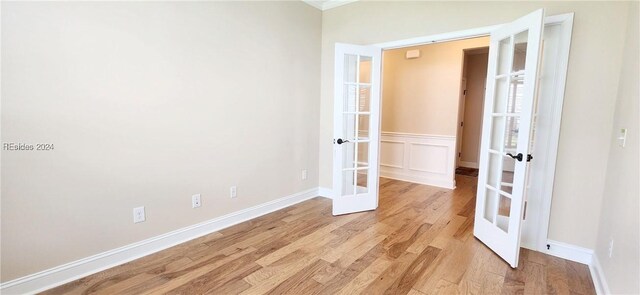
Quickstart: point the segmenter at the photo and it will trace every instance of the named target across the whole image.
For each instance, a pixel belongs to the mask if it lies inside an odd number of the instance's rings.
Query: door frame
[[[536,129],[537,136],[546,136],[547,144],[537,148],[539,141],[535,140],[536,150],[544,149],[548,153],[542,165],[543,177],[540,181],[541,201],[540,209],[536,217],[538,228],[533,229],[530,237],[523,237],[521,246],[528,249],[548,253],[552,253],[548,248],[548,233],[554,182],[562,112],[564,97],[572,32],[574,13],[567,13],[558,15],[546,16],[544,20],[544,27],[556,25],[560,25],[560,33],[557,51],[557,61],[555,71],[555,80],[552,86],[554,96],[543,101],[549,103],[548,109],[552,110],[550,123],[545,129]],[[503,25],[501,24],[413,38],[373,44],[371,46],[380,47],[383,51],[393,49],[430,44],[453,41],[471,38],[489,36],[491,32]],[[382,71],[384,71],[384,54],[382,60]],[[455,121],[459,122],[460,118]]]
[[[453,168],[454,174],[455,178],[455,170],[460,167],[462,146],[462,140],[464,132],[464,117],[466,110],[466,99],[467,81],[467,77],[461,77],[460,82],[459,93],[458,116],[456,138],[456,147],[455,164]],[[463,74],[466,69],[467,56],[463,49]]]

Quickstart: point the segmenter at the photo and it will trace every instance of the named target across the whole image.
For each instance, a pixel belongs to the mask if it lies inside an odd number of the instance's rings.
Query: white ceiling
[[[333,8],[351,3],[358,1],[359,0],[301,0],[304,2],[314,7],[323,11],[326,10]]]

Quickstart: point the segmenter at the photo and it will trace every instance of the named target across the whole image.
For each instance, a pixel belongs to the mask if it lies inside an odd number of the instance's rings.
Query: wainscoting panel
[[[452,189],[455,188],[454,168],[455,162],[455,136],[450,136],[415,134],[388,132],[381,132],[380,159],[380,176],[383,177],[424,184]]]

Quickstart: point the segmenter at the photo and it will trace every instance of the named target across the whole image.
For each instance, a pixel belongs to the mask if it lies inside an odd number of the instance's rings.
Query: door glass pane
[[[342,172],[342,191],[341,195],[353,195],[354,193],[355,185],[354,187],[355,179],[355,170],[348,170]]]
[[[502,181],[501,187],[501,191],[506,192],[504,193],[512,194],[513,188],[513,183],[509,182]]]
[[[500,40],[498,47],[499,53],[498,51],[497,70],[497,74],[500,75],[509,73],[510,62],[509,57],[510,59],[511,43],[511,39],[512,38],[508,37]]]
[[[370,86],[366,85],[361,85],[359,91],[358,111],[361,112],[369,112],[370,110]]]
[[[528,31],[524,31],[514,36],[513,62],[512,71],[514,72],[524,70],[526,58],[527,50]]]
[[[496,116],[492,118],[491,138],[490,147],[492,150],[501,151],[501,146],[503,141],[502,136],[504,135],[505,125],[506,120],[504,116]]]
[[[354,83],[358,81],[356,79],[357,77],[357,62],[358,56],[356,55],[352,55],[346,54],[344,60],[344,82]]]
[[[363,170],[358,170],[357,173],[357,194],[364,194],[368,193],[368,189],[369,185],[368,180],[368,175],[369,169],[365,169]]]
[[[499,171],[500,171],[501,160],[502,156],[497,154],[491,153],[489,153],[488,169],[487,184],[495,188],[499,188],[498,184],[500,180],[500,175]]]
[[[501,229],[506,232],[508,232],[509,223],[509,219],[511,208],[511,200],[503,195],[500,195],[499,202],[498,214],[496,218],[496,225]]]
[[[369,128],[370,116],[368,115],[364,115],[360,114],[362,115],[358,115],[358,139],[363,140],[365,140],[369,138]]]
[[[356,133],[356,115],[352,114],[346,114],[345,116],[344,114],[343,131],[343,139],[349,140],[352,141],[355,139]]]
[[[351,142],[347,142],[349,143],[343,143],[341,146],[342,156],[342,169],[349,168],[351,169],[356,167],[354,159],[355,159],[355,144]]]
[[[358,150],[358,162],[357,160],[358,167],[364,167],[368,166],[369,158],[368,160],[369,147],[369,143],[367,142],[359,142],[358,144],[357,142]]]
[[[498,196],[496,191],[487,188],[486,190],[485,188],[485,204],[484,208],[483,217],[490,222],[493,223],[495,218],[496,212],[496,208],[498,200]]]
[[[355,112],[356,110],[356,98],[357,86],[353,84],[345,84],[344,87],[344,91],[343,96],[344,94],[343,105],[343,111],[348,112]]]
[[[360,66],[359,68],[360,72],[359,79],[359,83],[371,83],[371,78],[372,74],[371,69],[372,62],[372,58],[367,56],[360,56]]]
[[[516,150],[519,130],[520,117],[506,117],[506,125],[504,139],[504,144],[505,152],[511,152],[515,154]]]
[[[509,85],[508,97],[507,101],[506,112],[511,113],[521,113],[523,94],[524,96],[524,74],[520,74],[511,78]]]
[[[509,157],[503,157],[503,162],[501,180],[501,185],[500,189],[505,192],[511,194],[513,187],[513,177],[515,169],[516,160]]]
[[[509,91],[509,77],[505,76],[497,79],[496,78],[495,87],[494,112],[495,113],[506,113],[507,99],[509,94],[508,89]]]

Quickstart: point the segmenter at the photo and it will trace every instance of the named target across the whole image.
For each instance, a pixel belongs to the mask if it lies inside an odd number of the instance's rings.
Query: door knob
[[[514,155],[510,153],[507,153],[507,155],[508,155],[512,158],[518,160],[520,162],[522,162],[523,158],[523,154],[521,153],[516,154],[518,155]]]
[[[339,144],[347,143],[350,141],[348,140],[343,140],[340,138],[335,141]]]

